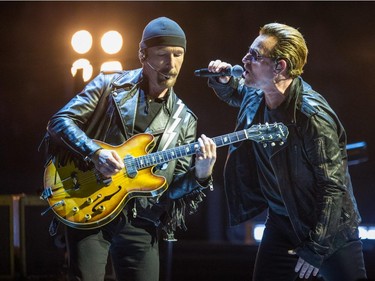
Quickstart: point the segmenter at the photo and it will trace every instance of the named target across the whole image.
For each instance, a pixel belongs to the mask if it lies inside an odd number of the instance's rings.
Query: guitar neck
[[[198,142],[188,144],[184,145],[162,151],[160,151],[135,158],[136,169],[138,170],[164,163],[183,157],[192,155],[199,151],[200,147]],[[243,130],[235,132],[212,138],[213,141],[216,145],[218,147],[226,146],[227,145],[251,138],[248,134],[248,130]]]

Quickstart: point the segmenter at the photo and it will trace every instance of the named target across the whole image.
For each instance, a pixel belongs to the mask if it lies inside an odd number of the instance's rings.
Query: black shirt
[[[162,107],[163,105],[166,101],[166,99],[151,99],[147,97],[147,96],[141,88],[140,90],[139,97],[138,101],[136,117],[134,127],[134,134],[142,133],[145,132]]]
[[[257,170],[260,183],[263,193],[268,202],[269,206],[275,213],[288,216],[288,214],[283,201],[275,175],[274,170],[278,167],[272,167],[270,160],[271,157],[277,148],[269,143],[264,144],[255,142],[253,143],[257,166]],[[285,102],[275,109],[270,109],[266,106],[264,101],[263,101],[254,120],[256,122],[263,124],[267,123],[271,124],[277,122],[281,122],[286,123],[287,119],[285,108],[286,104]]]

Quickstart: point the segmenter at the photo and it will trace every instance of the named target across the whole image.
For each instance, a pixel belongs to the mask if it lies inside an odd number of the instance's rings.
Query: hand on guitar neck
[[[195,171],[196,178],[200,179],[204,179],[210,177],[212,173],[213,167],[216,160],[216,144],[209,138],[203,135],[198,139],[198,141],[200,148],[197,152]],[[96,151],[93,155],[91,159],[96,168],[104,177],[108,178],[116,174],[121,171],[124,167],[123,161],[119,155],[115,150],[105,149],[103,148]]]
[[[216,161],[216,145],[213,141],[213,140],[207,137],[203,134],[202,134],[198,141],[200,148],[198,152],[197,151],[197,155],[195,163],[195,175],[197,179],[205,179],[211,176],[214,164]]]

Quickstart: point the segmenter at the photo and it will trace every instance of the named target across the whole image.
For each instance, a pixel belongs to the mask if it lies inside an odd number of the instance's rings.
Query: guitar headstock
[[[268,124],[268,123],[263,124],[259,124],[251,126],[247,131],[248,135],[248,139],[250,139],[260,143],[263,143],[264,146],[267,146],[267,143],[271,143],[273,147],[277,141],[280,145],[283,145],[286,140],[289,133],[288,129],[283,123],[279,122],[279,123]]]

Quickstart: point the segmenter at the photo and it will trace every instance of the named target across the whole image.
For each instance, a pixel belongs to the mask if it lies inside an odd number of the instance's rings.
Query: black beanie
[[[143,32],[142,39],[139,45],[141,50],[149,47],[158,46],[175,46],[182,47],[186,52],[186,37],[184,32],[180,26],[174,21],[166,17],[160,17],[155,19],[148,23]]]

